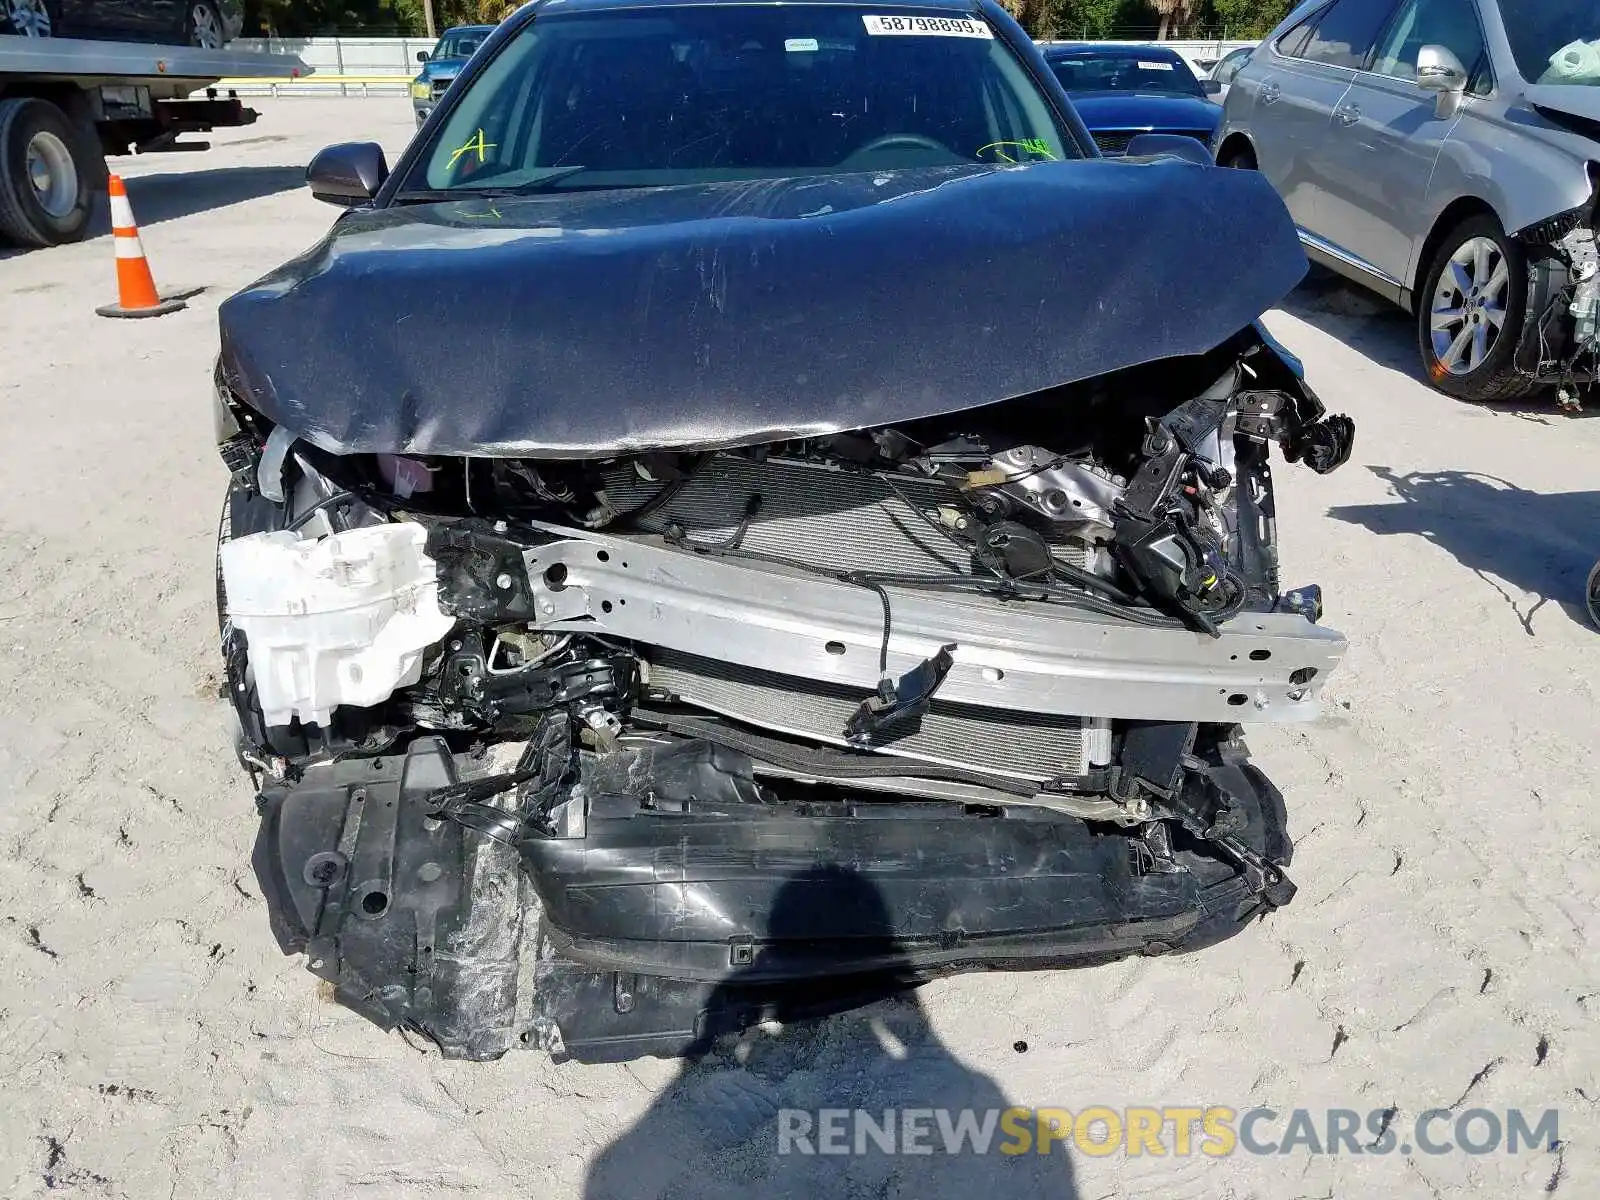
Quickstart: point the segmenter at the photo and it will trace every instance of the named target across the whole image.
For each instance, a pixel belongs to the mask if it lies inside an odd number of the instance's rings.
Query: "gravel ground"
[[[232,762],[217,694],[212,577],[214,526],[225,475],[210,444],[210,372],[218,301],[316,238],[334,215],[298,187],[304,162],[320,143],[376,136],[397,153],[412,129],[404,100],[267,102],[257,127],[218,135],[212,154],[130,161],[130,193],[160,285],[207,288],[184,313],[144,323],[96,318],[115,288],[110,239],[0,259],[0,320],[9,352],[0,380],[0,568],[0,1080],[0,1192],[15,1197],[66,1189],[90,1196],[966,1196],[985,1186],[1054,1197],[1381,1197],[1593,1195],[1600,1180],[1597,864],[1592,827],[1600,640],[1577,609],[1584,574],[1600,553],[1600,422],[1558,414],[1550,403],[1472,407],[1433,394],[1418,379],[1406,320],[1327,280],[1303,288],[1269,318],[1330,404],[1360,424],[1354,460],[1334,477],[1279,471],[1286,582],[1319,581],[1351,649],[1318,725],[1252,735],[1259,761],[1288,794],[1300,894],[1294,905],[1211,952],[1072,972],[958,978],[925,988],[917,999],[786,1032],[693,1067],[650,1060],[619,1067],[556,1066],[532,1052],[487,1065],[449,1064],[336,1008],[273,944],[247,860],[255,826],[248,788]],[[772,1114],[778,1106],[1003,1105],[1217,1105],[1394,1110],[1393,1128],[1406,1132],[1425,1109],[1559,1109],[1561,1145],[1520,1154],[1255,1155],[843,1160],[776,1156]]]

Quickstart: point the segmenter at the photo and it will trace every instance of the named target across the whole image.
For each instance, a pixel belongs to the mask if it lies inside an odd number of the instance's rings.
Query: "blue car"
[[[460,70],[494,29],[492,25],[452,27],[443,33],[432,52],[418,51],[417,58],[423,67],[411,83],[410,93],[418,129],[423,124]]]
[[[1209,144],[1221,118],[1221,107],[1209,98],[1219,93],[1222,85],[1213,80],[1198,80],[1184,58],[1170,49],[1153,45],[1132,46],[1119,44],[1061,43],[1042,47],[1042,52],[1104,155],[1121,155],[1135,135],[1150,132],[1188,136]]]

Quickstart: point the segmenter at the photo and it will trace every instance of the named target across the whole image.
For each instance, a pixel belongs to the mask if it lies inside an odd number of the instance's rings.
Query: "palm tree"
[[[1150,0],[1160,17],[1160,25],[1158,31],[1158,40],[1166,40],[1169,34],[1188,20],[1191,15],[1190,11],[1192,0]]]
[[[1037,6],[1036,0],[1000,0],[1002,5],[1018,22],[1031,31],[1033,27],[1032,21],[1034,17]]]

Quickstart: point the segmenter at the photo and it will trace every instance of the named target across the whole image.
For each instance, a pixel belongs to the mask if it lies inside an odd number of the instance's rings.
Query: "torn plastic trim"
[[[288,455],[298,437],[288,427],[280,425],[274,428],[268,437],[257,466],[257,489],[266,499],[280,504],[284,502],[286,495],[285,467]]]
[[[944,646],[932,657],[918,664],[898,679],[882,677],[874,694],[865,699],[846,724],[843,736],[852,746],[869,747],[875,735],[889,728],[914,728],[953,667],[952,652],[959,648],[953,643]]]
[[[386,1029],[413,1028],[436,1042],[447,1058],[490,1059],[517,1045],[517,993],[524,917],[530,903],[516,852],[487,838],[469,838],[458,824],[430,818],[435,794],[458,783],[453,757],[442,738],[421,738],[401,756],[312,764],[297,784],[269,784],[257,799],[262,819],[252,859],[276,940],[285,954],[305,953],[311,971],[334,985],[336,1001]]]

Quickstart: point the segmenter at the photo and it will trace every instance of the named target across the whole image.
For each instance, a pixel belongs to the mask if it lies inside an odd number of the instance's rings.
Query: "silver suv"
[[[1595,239],[1600,193],[1600,4],[1586,0],[1306,0],[1250,56],[1231,84],[1214,147],[1220,164],[1262,170],[1283,197],[1310,257],[1417,313],[1418,343],[1427,375],[1444,392],[1467,399],[1509,398],[1552,383],[1570,390],[1594,380],[1600,298],[1600,262]]]

